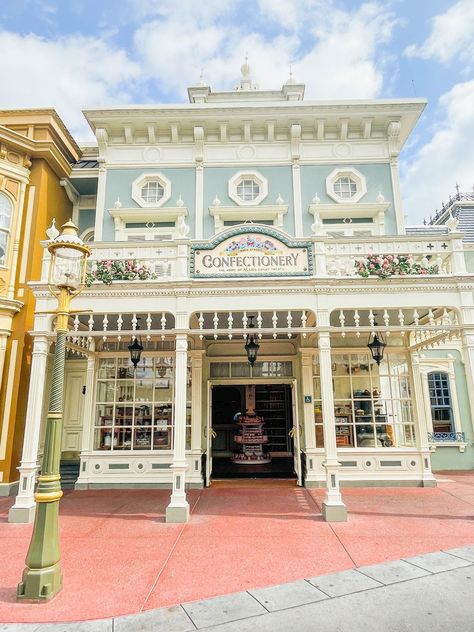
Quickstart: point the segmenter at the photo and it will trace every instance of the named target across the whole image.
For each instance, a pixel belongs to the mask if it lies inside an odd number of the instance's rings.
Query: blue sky
[[[92,139],[80,109],[92,105],[186,101],[186,87],[197,81],[201,72],[213,89],[230,89],[239,81],[239,69],[247,50],[255,82],[264,88],[280,87],[287,78],[291,63],[295,79],[306,84],[306,99],[354,98],[358,99],[427,97],[429,104],[400,158],[404,202],[409,223],[423,220],[453,191],[457,181],[463,190],[471,190],[474,184],[474,0],[233,0],[205,0],[18,0],[0,4],[0,74],[2,81],[0,108],[54,106],[78,141]]]

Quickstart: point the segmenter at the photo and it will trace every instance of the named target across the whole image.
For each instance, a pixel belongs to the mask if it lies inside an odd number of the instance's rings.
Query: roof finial
[[[248,90],[252,89],[251,69],[248,63],[248,52],[245,55],[245,61],[241,68],[241,73],[242,75],[240,87],[241,90]]]
[[[204,80],[204,70],[202,67],[201,69],[198,82],[197,85],[201,87],[206,86],[206,84]]]
[[[294,85],[297,83],[293,76],[292,70],[292,66],[290,63],[289,70],[289,77],[286,82],[286,85]]]

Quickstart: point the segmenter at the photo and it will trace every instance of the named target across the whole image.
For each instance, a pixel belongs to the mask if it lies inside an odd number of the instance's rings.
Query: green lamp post
[[[57,595],[62,586],[58,522],[59,503],[62,493],[60,482],[60,460],[63,406],[63,395],[65,360],[65,346],[68,327],[69,306],[72,298],[80,293],[84,286],[87,261],[90,251],[78,236],[77,226],[70,220],[62,226],[62,231],[47,245],[51,255],[48,285],[51,292],[58,300],[56,327],[56,338],[52,382],[42,465],[35,494],[37,504],[33,531],[26,559],[26,566],[17,589],[17,600],[46,601]]]

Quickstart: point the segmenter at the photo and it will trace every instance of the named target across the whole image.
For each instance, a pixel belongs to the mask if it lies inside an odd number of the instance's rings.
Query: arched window
[[[5,267],[7,256],[11,221],[12,217],[13,205],[10,199],[5,194],[0,192],[0,265]]]
[[[428,384],[432,419],[433,429],[434,433],[452,433],[454,430],[452,402],[449,384],[449,377],[448,373],[435,371],[428,373]]]
[[[94,227],[90,227],[83,232],[81,236],[80,236],[84,243],[85,242],[93,242],[94,240],[95,231]]]

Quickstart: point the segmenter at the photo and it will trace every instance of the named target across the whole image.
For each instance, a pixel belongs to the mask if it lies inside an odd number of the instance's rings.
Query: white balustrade
[[[464,261],[463,245],[457,234],[449,235],[383,236],[356,238],[352,237],[337,239],[326,237],[313,237],[314,277],[352,277],[357,276],[355,261],[365,261],[370,254],[389,256],[411,256],[413,263],[426,268],[436,266],[439,275],[461,274],[466,272]],[[90,243],[91,253],[88,264],[89,272],[98,262],[133,260],[145,265],[150,272],[152,279],[162,281],[188,278],[190,245],[178,242],[156,243],[108,242],[110,243]],[[42,282],[47,282],[47,276],[49,253],[45,248],[43,263]]]

